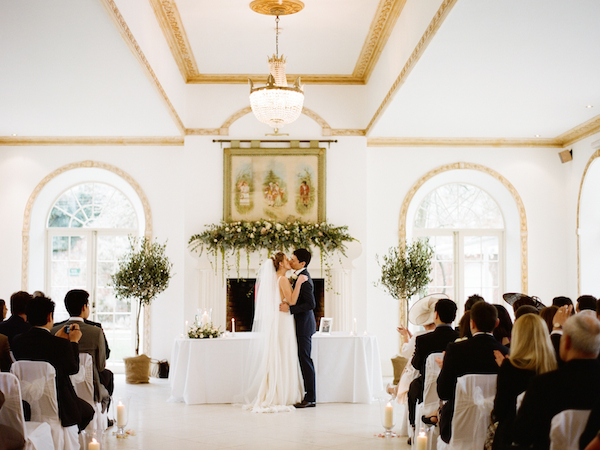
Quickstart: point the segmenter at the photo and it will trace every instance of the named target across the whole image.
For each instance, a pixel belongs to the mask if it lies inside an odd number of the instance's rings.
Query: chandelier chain
[[[276,16],[276,21],[275,19],[276,25],[276,55],[277,59],[279,57],[278,50],[278,46],[279,28],[279,20],[280,22],[279,16]]]

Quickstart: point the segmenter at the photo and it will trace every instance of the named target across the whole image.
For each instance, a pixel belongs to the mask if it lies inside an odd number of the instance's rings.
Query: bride
[[[256,296],[254,320],[252,330],[255,336],[251,343],[247,357],[249,362],[249,382],[245,392],[245,408],[255,412],[276,412],[293,410],[293,405],[302,400],[304,389],[297,354],[297,345],[294,320],[291,314],[279,311],[279,304],[283,301],[293,306],[297,301],[301,284],[308,279],[303,274],[299,277],[293,290],[290,282],[286,277],[286,272],[292,269],[285,254],[279,252],[262,264],[256,282]]]

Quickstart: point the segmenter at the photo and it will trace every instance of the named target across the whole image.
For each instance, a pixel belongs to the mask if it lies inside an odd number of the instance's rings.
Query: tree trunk
[[[408,299],[402,298],[399,301],[399,323],[401,326],[408,327]],[[400,335],[399,339],[400,345],[400,350],[401,350],[403,342],[402,343],[402,338]]]
[[[142,309],[141,302],[138,301],[137,305],[137,309],[136,330],[136,356],[139,355],[139,330],[140,326],[139,324],[141,309]]]

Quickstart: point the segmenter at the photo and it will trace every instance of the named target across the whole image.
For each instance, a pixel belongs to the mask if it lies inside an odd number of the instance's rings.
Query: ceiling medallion
[[[304,2],[297,0],[255,0],[250,3],[250,8],[255,12],[266,15],[274,15],[278,16],[294,14],[300,12],[304,7]]]
[[[302,111],[304,98],[303,86],[300,83],[300,77],[298,77],[292,87],[288,86],[285,70],[286,60],[283,55],[279,55],[278,47],[279,27],[279,16],[276,16],[276,52],[269,60],[269,74],[266,86],[258,87],[254,87],[252,80],[249,79],[250,91],[250,102],[252,110],[256,118],[261,122],[273,127],[275,131],[275,135],[278,135],[278,129],[286,124],[294,122],[300,115]]]

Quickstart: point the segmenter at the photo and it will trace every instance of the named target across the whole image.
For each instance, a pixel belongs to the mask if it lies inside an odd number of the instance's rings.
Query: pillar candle
[[[100,445],[96,440],[95,438],[92,438],[92,440],[88,445],[88,450],[100,450]]]
[[[394,420],[393,415],[394,415],[393,406],[389,401],[385,407],[384,418],[384,428],[389,429],[393,428],[394,424]]]
[[[231,321],[231,332],[234,333],[235,333],[235,318],[232,318]]]
[[[422,430],[417,437],[416,444],[416,450],[426,450],[427,448],[427,438],[426,434]]]
[[[207,312],[205,311],[202,316],[202,324],[203,326],[208,325],[209,321],[209,317]]]
[[[117,406],[117,426],[120,427],[125,427],[127,423],[126,406],[121,403],[123,402],[119,401],[119,403]]]

